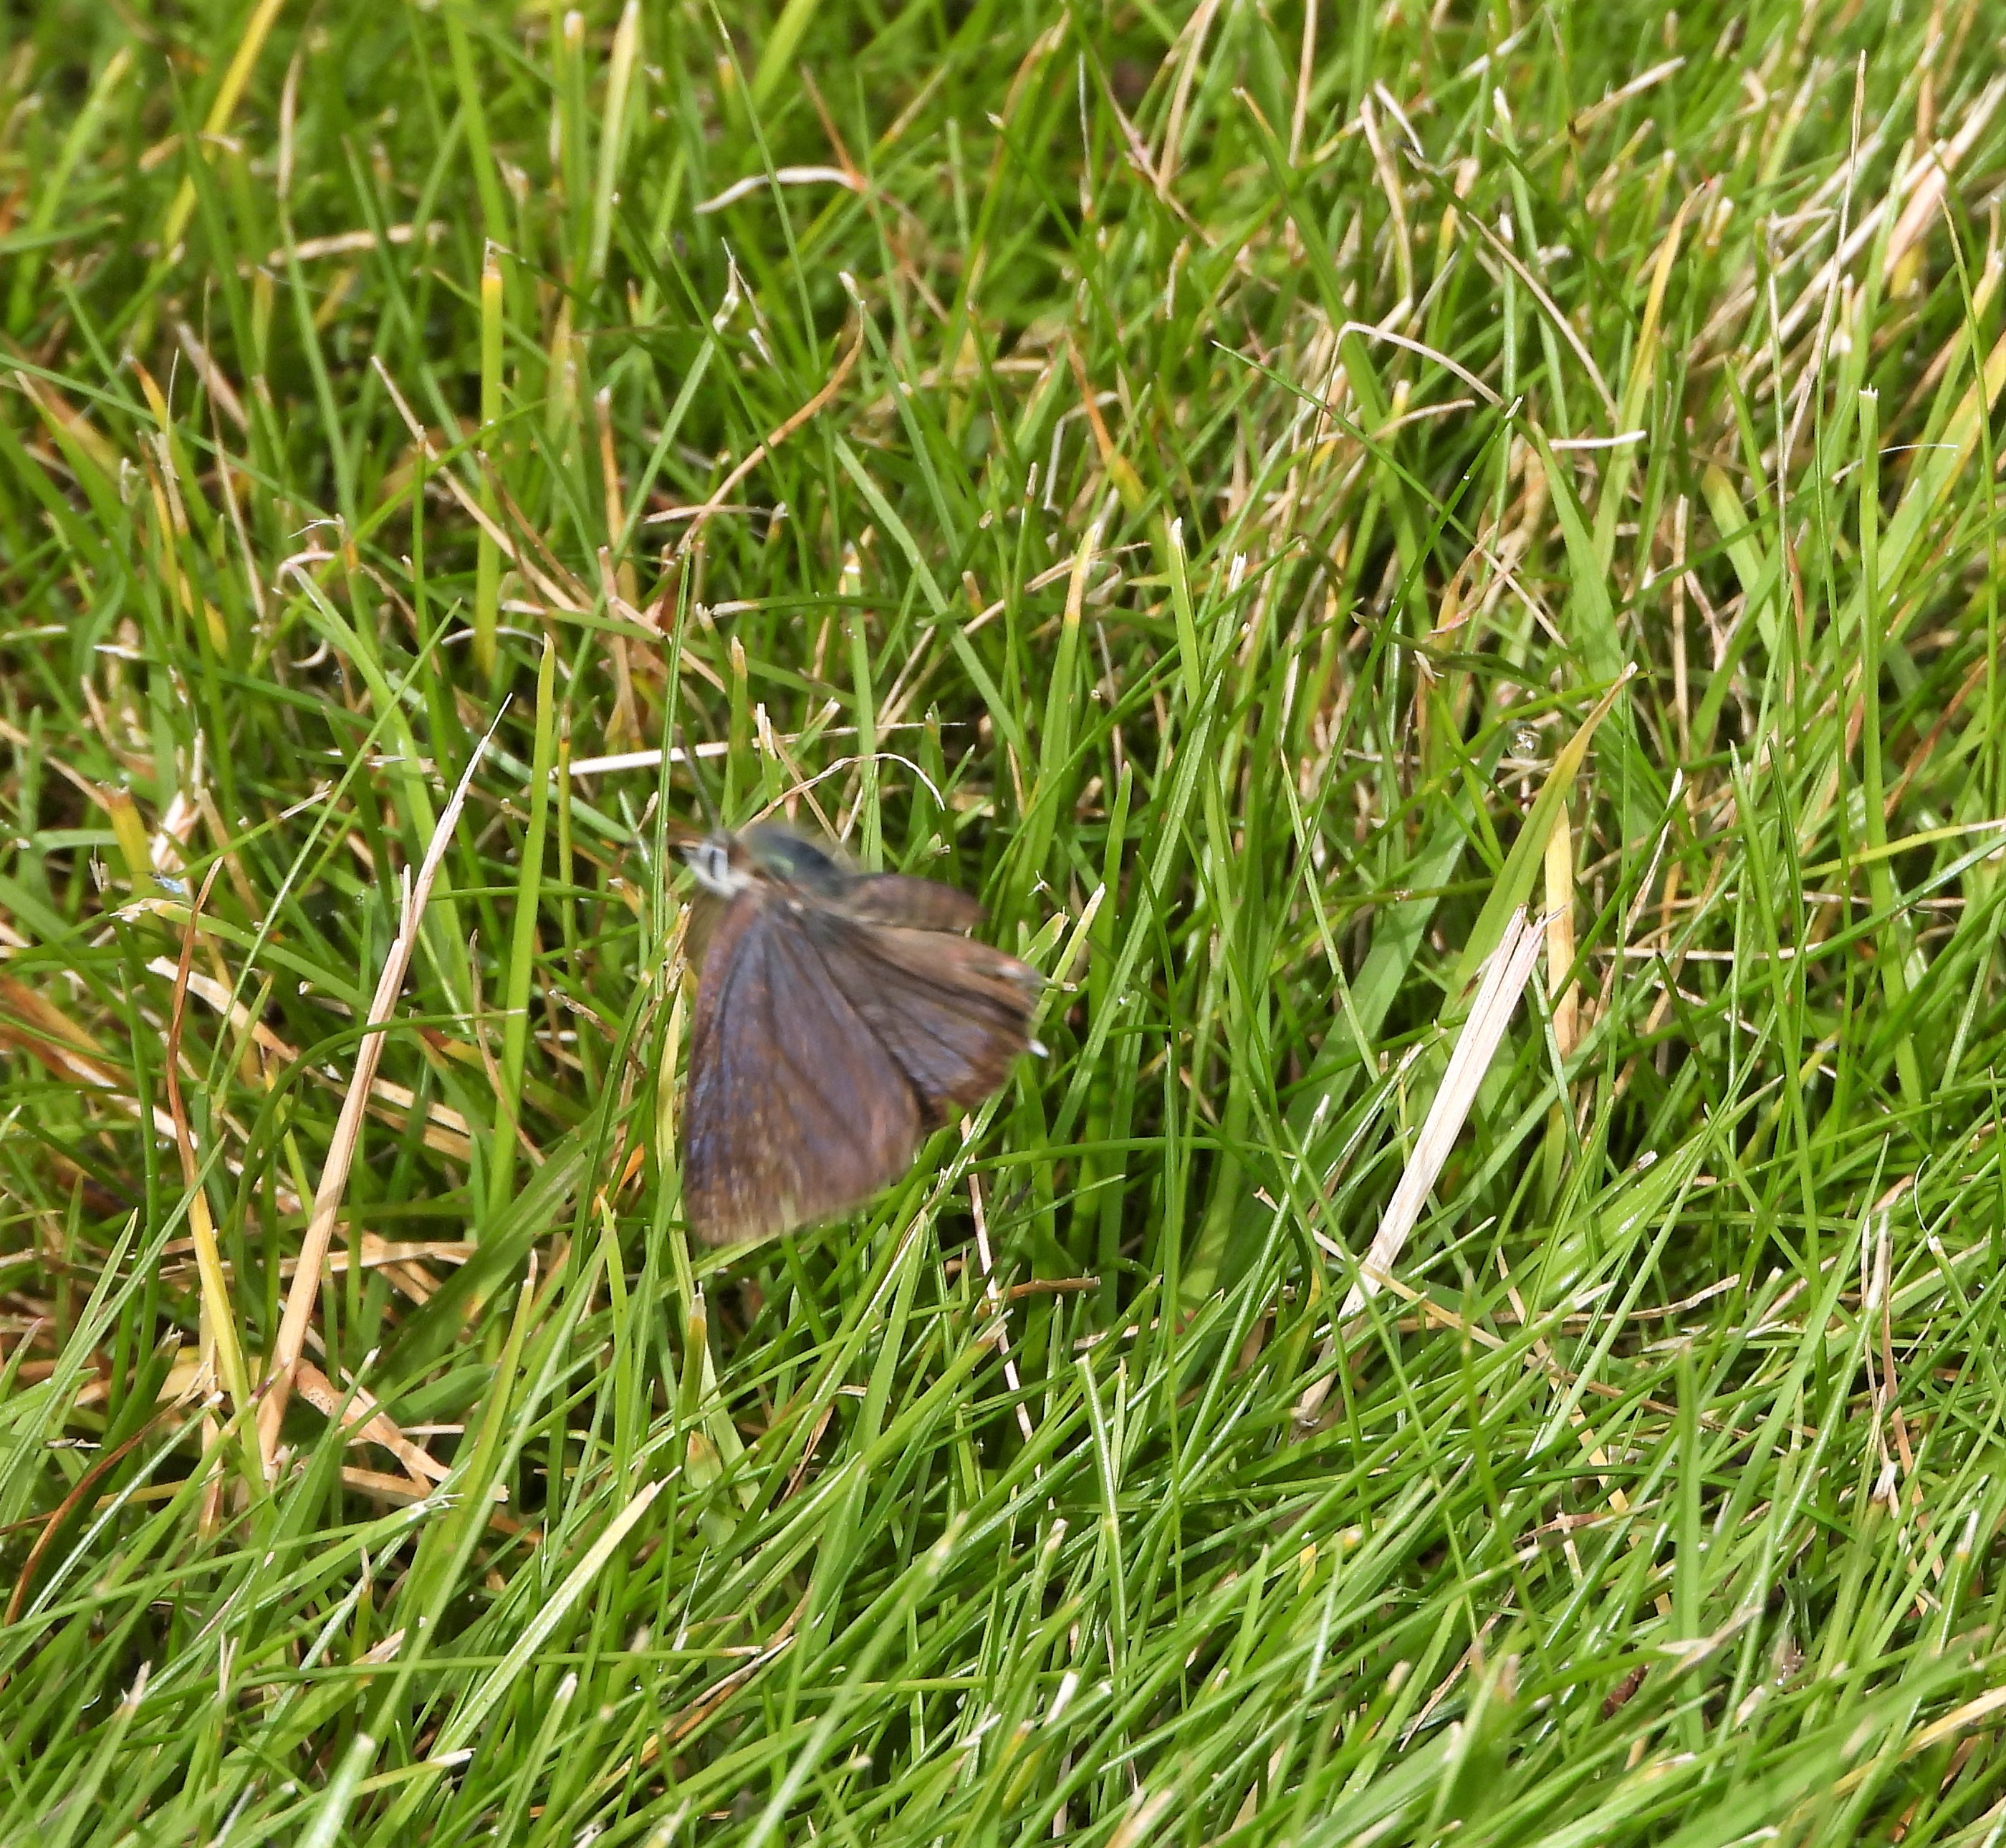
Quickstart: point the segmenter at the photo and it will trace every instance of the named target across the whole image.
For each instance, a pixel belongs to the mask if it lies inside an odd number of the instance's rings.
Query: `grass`
[[[1999,662],[2001,84],[1980,0],[1578,6],[786,6],[730,19],[699,6],[42,4],[0,24],[0,1839],[70,1843],[1506,1843],[1996,1842],[2005,1831],[2006,1172],[1999,1144],[2006,697]],[[979,890],[992,936],[1054,975],[1040,1062],[852,1221],[723,1260],[685,1239],[674,1161],[685,887],[663,832],[697,798],[661,750],[681,728],[735,821],[776,805],[882,863]],[[1321,1357],[1438,1087],[1480,971],[1521,904],[1549,917],[1543,955],[1385,1290]]]

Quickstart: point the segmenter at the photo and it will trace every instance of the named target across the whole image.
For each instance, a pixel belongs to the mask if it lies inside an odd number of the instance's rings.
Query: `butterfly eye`
[[[720,897],[732,897],[751,884],[748,875],[731,866],[727,845],[716,840],[706,840],[685,848],[685,857],[700,885]]]

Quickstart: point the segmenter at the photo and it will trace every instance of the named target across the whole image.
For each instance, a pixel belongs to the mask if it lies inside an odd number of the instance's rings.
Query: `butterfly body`
[[[772,1235],[853,1208],[899,1176],[933,1128],[996,1091],[1029,1042],[1029,1022],[1040,978],[1026,964],[963,935],[980,919],[980,906],[965,894],[924,878],[853,872],[819,846],[780,827],[761,827],[740,835],[713,834],[684,848],[701,888],[692,924],[692,954],[700,969],[682,1132],[683,1193],[691,1228],[708,1244],[733,1244]]]

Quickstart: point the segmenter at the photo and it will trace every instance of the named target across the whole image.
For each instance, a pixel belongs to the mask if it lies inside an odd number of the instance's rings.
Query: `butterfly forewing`
[[[911,1159],[922,1127],[920,1101],[899,1065],[836,985],[796,915],[784,904],[757,888],[732,899],[711,936],[699,989],[684,1118],[683,1182],[688,1221],[699,1238],[712,1244],[734,1243],[772,1234],[854,1207],[898,1176]]]

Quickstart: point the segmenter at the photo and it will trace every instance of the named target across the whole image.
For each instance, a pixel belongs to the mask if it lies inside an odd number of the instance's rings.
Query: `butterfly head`
[[[730,899],[749,887],[758,878],[758,869],[743,842],[735,837],[720,831],[684,844],[681,851],[702,888],[719,898]]]
[[[753,826],[741,835],[718,831],[684,844],[681,849],[700,886],[718,898],[731,898],[755,885],[776,885],[791,888],[798,898],[830,901],[840,898],[853,877],[832,854],[784,827],[766,824]]]

